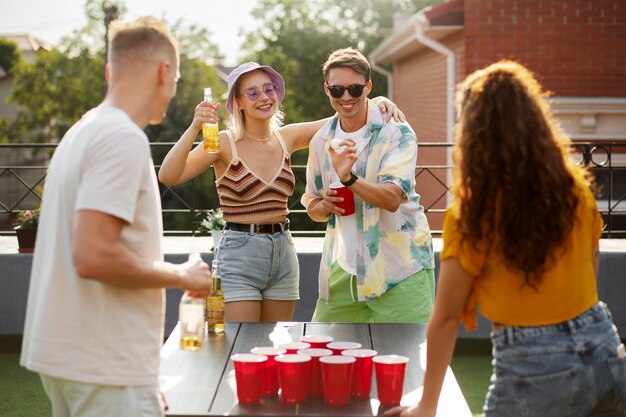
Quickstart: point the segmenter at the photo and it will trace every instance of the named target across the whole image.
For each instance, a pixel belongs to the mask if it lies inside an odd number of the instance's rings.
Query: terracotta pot
[[[34,251],[37,229],[29,229],[25,230],[21,229],[16,229],[16,233],[18,241],[18,253],[31,253]]]

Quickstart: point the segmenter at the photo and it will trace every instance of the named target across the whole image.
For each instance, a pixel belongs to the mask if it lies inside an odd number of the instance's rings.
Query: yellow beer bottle
[[[212,285],[211,292],[206,299],[205,307],[207,327],[209,334],[218,334],[224,332],[224,311],[225,305],[224,296],[221,287],[221,283],[220,260],[212,260]]]
[[[216,153],[220,151],[219,131],[217,123],[203,123],[202,126],[203,148],[205,152],[210,153]],[[212,92],[211,88],[206,87],[208,88],[204,88],[204,101],[212,103]]]

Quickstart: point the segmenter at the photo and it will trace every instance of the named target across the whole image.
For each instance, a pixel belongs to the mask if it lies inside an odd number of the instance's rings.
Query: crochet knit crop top
[[[236,146],[231,130],[226,131],[232,150],[232,158],[223,175],[215,181],[220,204],[226,222],[252,223],[263,223],[280,216],[286,216],[288,212],[287,204],[288,197],[292,195],[295,187],[295,178],[290,165],[290,157],[282,137],[277,131],[273,132],[280,144],[283,151],[283,162],[272,180],[267,182],[255,174],[238,155]]]

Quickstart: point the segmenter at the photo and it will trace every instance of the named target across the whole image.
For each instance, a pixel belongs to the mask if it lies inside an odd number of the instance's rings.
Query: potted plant
[[[18,241],[18,253],[32,253],[34,249],[40,213],[40,208],[32,210],[23,210],[19,212],[16,220],[14,223],[14,228]]]
[[[213,238],[213,244],[216,249],[220,239],[226,223],[223,218],[223,213],[221,208],[216,209],[210,209],[205,211],[200,221],[199,226],[200,231],[206,232],[210,232]]]

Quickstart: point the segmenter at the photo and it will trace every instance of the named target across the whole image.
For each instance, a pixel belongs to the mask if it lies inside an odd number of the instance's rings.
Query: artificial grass
[[[5,417],[51,417],[52,413],[49,401],[44,391],[38,374],[26,370],[19,365],[19,353],[14,352],[10,353],[2,352],[0,355],[0,416]]]
[[[52,413],[49,401],[43,390],[39,376],[19,366],[19,347],[21,340],[10,340],[4,335],[0,340],[0,417],[51,417]],[[482,416],[482,408],[489,383],[491,372],[490,340],[464,339],[458,339],[453,360],[451,366],[472,413],[473,417]]]
[[[474,417],[482,416],[482,410],[490,380],[492,370],[491,363],[491,356],[477,355],[461,355],[453,357],[451,367],[471,411]]]
[[[489,385],[492,371],[491,341],[488,339],[475,339],[467,338],[465,339],[458,339],[456,344],[453,358],[451,363],[451,367],[470,409],[474,417],[482,416],[482,410]]]

